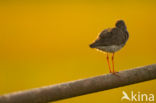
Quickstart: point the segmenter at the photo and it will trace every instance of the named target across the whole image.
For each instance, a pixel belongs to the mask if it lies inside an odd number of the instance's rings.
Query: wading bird
[[[107,53],[107,57],[106,57],[109,68],[109,72],[112,73],[116,73],[114,69],[114,56],[115,52],[116,52],[125,46],[126,43],[129,37],[129,32],[128,34],[127,28],[123,20],[118,20],[116,23],[114,28],[110,28],[106,29],[101,32],[96,40],[91,44],[90,45],[91,48],[95,48],[102,51]],[[109,57],[108,53],[112,53],[112,66],[113,70],[111,70],[110,62],[109,61]]]

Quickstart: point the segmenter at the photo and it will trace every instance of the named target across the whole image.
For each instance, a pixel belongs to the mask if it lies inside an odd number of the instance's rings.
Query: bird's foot
[[[114,71],[111,73],[116,74],[120,72],[118,72]]]
[[[119,76],[118,73],[120,72],[113,71],[112,74],[118,76]]]

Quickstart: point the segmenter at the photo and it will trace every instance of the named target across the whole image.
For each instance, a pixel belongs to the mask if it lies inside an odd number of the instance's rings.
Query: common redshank
[[[102,51],[107,53],[107,57],[106,57],[109,69],[109,72],[112,73],[116,73],[114,69],[114,56],[115,52],[116,52],[125,46],[126,43],[129,37],[129,32],[128,34],[127,28],[123,20],[118,20],[116,23],[114,28],[110,28],[106,29],[101,32],[96,40],[91,44],[90,45],[91,48],[95,48]],[[109,60],[109,53],[112,53],[112,66],[113,70],[111,70],[111,66]]]

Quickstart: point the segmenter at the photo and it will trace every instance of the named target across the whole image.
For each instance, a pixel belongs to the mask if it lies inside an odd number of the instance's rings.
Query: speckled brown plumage
[[[125,24],[123,20],[119,20],[118,22],[117,20],[116,26],[113,28],[109,28],[102,31],[99,35],[97,39],[97,40],[90,45],[91,48],[95,48],[99,49],[103,51],[110,52],[115,52],[121,49],[125,44],[129,37],[129,35]]]

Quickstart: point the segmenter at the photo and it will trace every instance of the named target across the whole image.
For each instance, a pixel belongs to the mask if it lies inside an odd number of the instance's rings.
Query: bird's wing
[[[95,42],[94,44],[96,44],[96,46],[105,46],[116,45],[120,45],[125,43],[126,37],[124,33],[121,29],[115,28],[111,28],[113,29],[106,29],[100,33],[100,34],[98,38]]]

